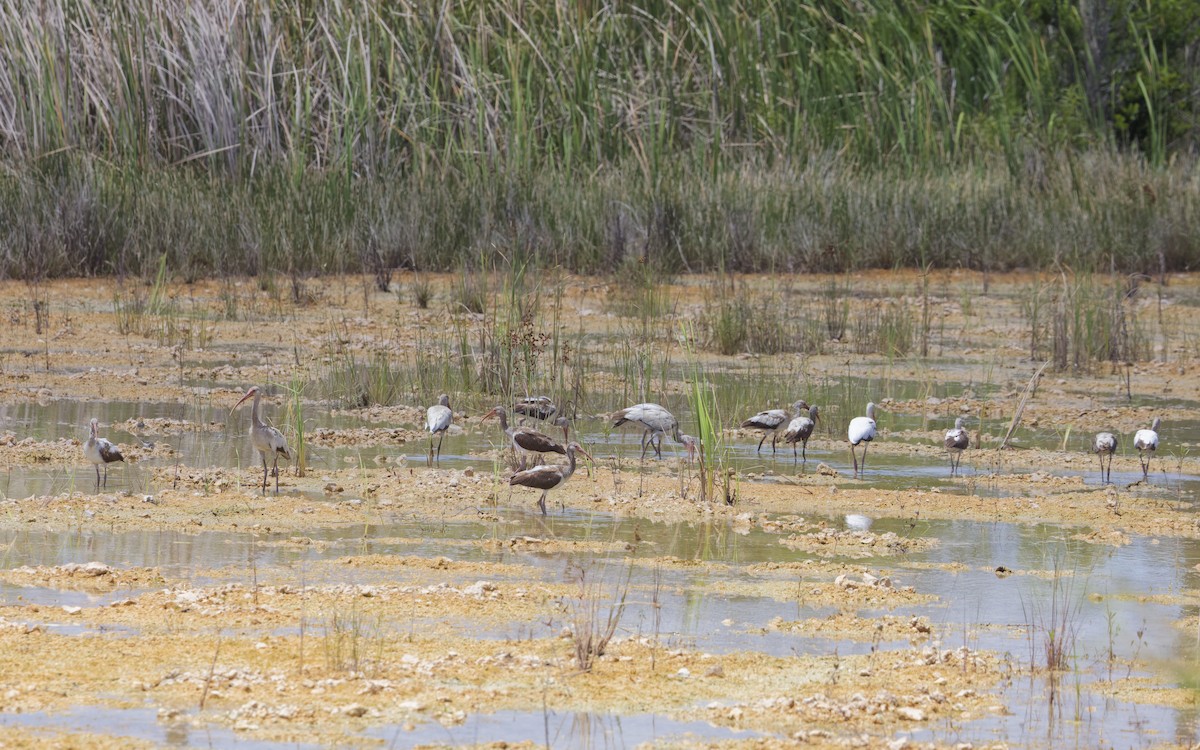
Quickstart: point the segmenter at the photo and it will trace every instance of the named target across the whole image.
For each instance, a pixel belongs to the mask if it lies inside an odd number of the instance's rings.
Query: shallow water
[[[1103,699],[1090,685],[1101,679],[1130,673],[1108,655],[1161,663],[1196,662],[1196,634],[1181,632],[1168,623],[1197,613],[1193,607],[1147,603],[1143,596],[1200,590],[1200,541],[1136,537],[1123,548],[1092,545],[1070,539],[1077,530],[1006,523],[875,518],[872,530],[941,540],[927,552],[856,562],[857,567],[890,569],[896,582],[939,597],[938,605],[895,609],[891,614],[921,614],[933,620],[946,649],[962,645],[1010,654],[1018,670],[1038,658],[1037,635],[1046,629],[1055,602],[1077,608],[1071,690],[1057,689],[1056,715],[1046,709],[1048,684],[1019,676],[1001,693],[1012,714],[918,733],[913,739],[980,742],[996,740],[1052,746],[1140,745],[1154,738],[1197,739],[1195,712]],[[385,573],[306,567],[306,563],[368,553],[430,556],[521,563],[530,572],[519,579],[568,580],[580,567],[593,566],[614,582],[622,575],[628,550],[597,554],[491,551],[463,540],[536,536],[635,543],[634,558],[670,556],[725,564],[727,568],[680,569],[633,565],[632,587],[658,591],[658,616],[645,596],[633,598],[622,620],[622,636],[652,635],[714,653],[748,649],[769,653],[865,653],[872,643],[797,636],[768,628],[773,619],[820,618],[833,612],[802,602],[713,592],[714,585],[747,582],[757,575],[746,567],[757,562],[804,560],[809,554],[782,546],[777,535],[728,525],[663,524],[580,511],[536,513],[535,494],[518,489],[501,497],[500,522],[448,520],[441,524],[411,523],[395,513],[365,527],[313,530],[306,535],[329,546],[272,546],[287,536],[163,531],[117,533],[83,528],[63,533],[36,529],[0,533],[0,560],[6,568],[99,560],[118,567],[159,567],[165,576],[195,585],[212,584],[211,570],[255,563],[259,583],[289,582],[301,566],[309,584],[380,582]],[[621,746],[685,734],[715,741],[735,735],[705,724],[676,723],[661,715],[614,716],[509,713],[469,717],[463,726],[420,724],[411,731],[389,726],[370,733],[400,746],[428,742],[466,742],[476,738],[545,741],[548,730],[556,747]],[[95,415],[107,424],[133,417],[226,421],[229,410],[201,400],[194,404],[73,402],[0,407],[0,428],[45,439],[84,437],[86,420]],[[274,748],[221,730],[164,728],[152,711],[128,710],[106,719],[99,710],[82,707],[60,716],[0,714],[0,722],[121,732],[173,746],[209,745]],[[944,461],[873,452],[862,482],[871,486],[937,488],[949,492],[965,491],[965,479],[951,480]],[[252,466],[243,414],[225,431],[184,433],[168,438],[188,465]],[[94,478],[90,465],[11,470],[0,482],[0,495],[19,497],[90,486]],[[140,593],[132,587],[101,594],[0,584],[3,602],[92,607]],[[424,465],[423,445],[312,450],[314,470],[408,452],[408,465]],[[490,468],[478,454],[498,444],[499,429],[446,437],[442,466]],[[618,454],[627,472],[637,467],[640,431],[603,432],[595,422],[578,427],[597,454]],[[755,451],[756,441],[732,443],[733,463],[744,472],[790,474],[799,470],[788,452],[769,458]],[[551,634],[557,625],[453,623],[478,638],[503,638]],[[1169,471],[1154,474],[1152,491],[1189,501],[1195,497],[1197,481]],[[143,491],[153,460],[113,468],[109,487]],[[1098,485],[1098,469],[1085,457],[1052,472],[1081,476]],[[849,456],[813,447],[805,470],[825,461],[844,470]],[[1056,581],[1028,575],[996,576],[997,569],[1071,572]],[[90,632],[42,612],[50,628],[81,637]],[[683,467],[677,446],[667,440],[664,461]],[[1113,481],[1128,484],[1140,475],[1117,471]],[[355,418],[329,420],[329,426],[361,426]],[[387,571],[387,581],[404,583],[404,572]],[[828,517],[828,525],[844,529],[845,519]],[[964,460],[964,474],[972,477],[979,469]],[[109,433],[118,442],[139,438]]]

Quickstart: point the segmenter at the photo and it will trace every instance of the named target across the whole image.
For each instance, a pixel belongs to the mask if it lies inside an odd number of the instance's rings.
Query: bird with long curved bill
[[[259,386],[252,386],[230,411],[235,410],[247,400],[253,398],[251,417],[251,424],[249,431],[252,446],[259,452],[263,466],[262,493],[267,493],[268,457],[272,460],[273,473],[275,477],[275,493],[279,494],[279,480],[278,461],[281,456],[286,460],[290,460],[291,456],[284,436],[278,429],[265,423],[261,416],[260,405],[262,394]]]
[[[107,487],[107,464],[117,462],[124,462],[124,458],[117,447],[107,439],[98,437],[98,419],[94,418],[90,420],[90,436],[83,446],[83,453],[86,459],[94,465],[96,473],[96,489],[100,489],[101,483],[100,467],[104,465],[103,485]]]
[[[591,456],[576,442],[570,442],[565,449],[568,463],[564,465],[541,465],[515,473],[509,480],[510,486],[523,486],[543,490],[537,502],[544,516],[546,513],[546,499],[549,492],[562,486],[570,479],[576,468],[576,452],[591,460]]]
[[[850,421],[847,434],[850,443],[855,475],[857,477],[865,468],[865,459],[868,445],[877,435],[877,428],[875,420],[875,404],[872,402],[867,404],[866,411],[866,416],[855,417]],[[861,467],[856,452],[856,446],[863,444]]]

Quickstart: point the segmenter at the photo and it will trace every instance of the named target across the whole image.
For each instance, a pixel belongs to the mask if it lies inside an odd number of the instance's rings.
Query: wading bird
[[[614,428],[629,423],[634,423],[643,427],[641,458],[645,458],[647,447],[652,445],[658,458],[662,459],[661,444],[663,434],[670,432],[676,441],[682,442],[680,437],[678,421],[669,411],[660,405],[652,403],[642,403],[621,410],[611,415]]]
[[[806,463],[806,450],[807,442],[812,434],[815,427],[815,423],[819,418],[819,410],[817,406],[809,406],[807,415],[796,416],[790,423],[785,433],[785,443],[791,443],[793,447],[794,460],[796,456],[796,442],[802,443],[802,454],[804,463]]]
[[[679,442],[685,447],[686,451],[687,459],[689,463],[693,462],[701,446],[700,442],[696,437],[686,434],[679,434]]]
[[[531,428],[523,427],[509,427],[506,409],[502,406],[496,406],[483,417],[482,422],[494,416],[498,417],[502,430],[509,438],[515,451],[520,457],[520,465],[519,470],[525,470],[527,463],[527,454],[538,454],[551,453],[566,454],[566,448],[545,434]]]
[[[114,462],[124,462],[124,458],[115,445],[108,440],[97,436],[99,421],[94,417],[90,422],[90,436],[83,446],[83,453],[85,458],[94,465],[96,472],[96,489],[100,489],[101,483],[100,465],[104,465],[103,485],[107,487],[107,464]]]
[[[774,409],[762,411],[741,423],[740,427],[762,431],[762,436],[755,452],[761,452],[762,445],[768,435],[772,436],[772,449],[774,454],[776,450],[777,431],[788,421],[790,415],[788,410],[782,409]],[[801,400],[793,403],[791,413],[798,413],[809,410],[806,401]]]
[[[963,420],[961,416],[956,418],[954,427],[946,432],[944,438],[944,445],[950,456],[951,477],[958,473],[962,452],[969,448],[969,432],[963,428]]]
[[[1159,443],[1158,430],[1162,420],[1156,417],[1149,429],[1140,429],[1135,433],[1134,446],[1139,452],[1139,459],[1142,464],[1144,479],[1148,479],[1148,469],[1150,461],[1155,453]]]
[[[569,429],[570,423],[562,409],[546,396],[530,396],[522,399],[513,406],[513,413],[548,422],[562,429],[564,433],[564,441],[569,440]]]
[[[854,462],[855,477],[860,476],[860,464],[855,449],[861,442],[863,445],[861,468],[865,472],[865,458],[869,442],[875,438],[877,434],[874,414],[876,405],[872,402],[867,404],[866,411],[866,416],[853,418],[850,422],[848,428],[848,437],[851,447],[852,458]]]
[[[449,398],[447,394],[441,394],[438,398],[438,404],[428,407],[426,417],[426,428],[429,433],[429,450],[427,456],[427,464],[432,463],[435,459],[433,440],[433,435],[438,434],[436,454],[436,461],[440,466],[440,449],[445,433],[452,422],[453,414],[449,404]]]
[[[1092,446],[1092,451],[1098,454],[1099,459],[1102,482],[1107,483],[1111,482],[1111,465],[1114,454],[1118,446],[1118,440],[1112,433],[1106,432],[1100,432],[1095,437]],[[1107,455],[1107,471],[1105,460]]]
[[[509,482],[511,486],[523,486],[543,490],[538,502],[543,515],[546,515],[546,499],[548,492],[565,484],[575,471],[577,452],[591,460],[591,456],[576,442],[571,442],[566,446],[565,451],[568,461],[567,465],[539,465],[527,470],[520,471],[511,476]]]
[[[263,478],[262,491],[264,495],[267,487],[268,456],[272,457],[276,495],[279,491],[279,480],[278,461],[280,456],[290,461],[291,456],[285,438],[279,430],[264,423],[260,414],[261,389],[253,385],[231,410],[235,410],[248,399],[253,398],[251,417],[251,425],[249,431],[252,445],[260,454],[263,465]]]

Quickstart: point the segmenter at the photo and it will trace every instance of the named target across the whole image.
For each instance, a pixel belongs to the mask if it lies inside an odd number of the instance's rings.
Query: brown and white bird
[[[852,458],[854,462],[854,471],[856,477],[860,475],[860,464],[856,452],[856,446],[863,444],[861,470],[865,472],[865,457],[869,443],[877,436],[877,426],[874,418],[875,414],[875,403],[869,402],[866,408],[866,416],[855,417],[849,422],[847,434],[851,447]]]
[[[611,415],[614,428],[631,422],[643,427],[641,458],[645,458],[647,447],[652,445],[658,458],[662,459],[661,442],[663,434],[670,432],[676,441],[681,442],[678,421],[669,411],[659,404],[651,403],[641,403],[618,411]]]
[[[502,406],[496,406],[483,417],[482,421],[494,416],[498,417],[502,430],[509,438],[514,450],[520,457],[520,470],[525,470],[527,463],[527,455],[532,454],[540,454],[551,453],[566,454],[566,448],[545,434],[528,427],[509,426],[506,409]]]
[[[1158,431],[1162,420],[1156,416],[1150,429],[1140,429],[1135,433],[1134,446],[1139,452],[1139,457],[1143,470],[1143,478],[1147,480],[1150,461],[1157,449],[1159,442]]]
[[[449,398],[447,394],[441,394],[438,398],[438,403],[428,408],[426,416],[426,428],[430,435],[429,450],[427,456],[427,463],[434,461],[433,435],[439,435],[436,452],[436,460],[440,465],[440,450],[444,436],[453,420],[453,413],[449,404]]]
[[[784,409],[774,409],[762,411],[741,423],[740,427],[762,431],[762,436],[755,452],[761,452],[762,445],[768,435],[772,436],[772,449],[774,454],[776,450],[777,433],[780,428],[787,423],[790,417],[789,411]],[[809,407],[805,401],[801,400],[796,402],[792,405],[791,412],[798,414],[803,411],[807,411]]]
[[[793,447],[794,459],[796,455],[795,443],[802,443],[803,460],[806,464],[806,450],[807,442],[813,432],[816,422],[819,418],[819,410],[817,406],[809,406],[807,415],[802,414],[792,419],[785,433],[785,443],[791,443]]]
[[[98,437],[97,433],[99,423],[98,419],[94,418],[90,420],[90,436],[83,446],[83,453],[85,458],[94,465],[96,473],[96,488],[99,489],[101,485],[100,465],[104,465],[103,485],[107,486],[107,464],[115,462],[124,462],[124,457],[113,443],[106,439]]]
[[[570,422],[563,409],[556,404],[548,396],[530,396],[522,399],[514,404],[513,409],[514,414],[531,417],[538,420],[547,422],[563,430],[564,436],[564,441],[569,439],[569,432]]]
[[[963,417],[956,417],[955,426],[946,432],[944,438],[944,447],[948,451],[950,459],[951,476],[957,475],[962,454],[969,446],[969,433],[963,426]]]
[[[511,476],[509,482],[511,486],[523,486],[543,490],[538,502],[543,515],[546,515],[546,499],[548,492],[561,486],[567,482],[574,472],[576,467],[576,452],[590,459],[592,458],[577,442],[571,442],[566,446],[565,451],[568,461],[567,465],[539,465],[527,470],[520,471]]]
[[[263,478],[262,491],[264,495],[267,487],[268,457],[272,458],[272,465],[275,478],[275,492],[279,493],[279,480],[278,461],[280,456],[287,460],[291,459],[286,440],[280,431],[264,422],[260,412],[261,388],[253,385],[231,410],[235,410],[248,399],[253,398],[251,417],[251,425],[249,431],[252,446],[260,453],[263,466]]]
[[[1114,434],[1107,432],[1100,432],[1095,437],[1092,446],[1092,451],[1098,454],[1099,459],[1102,482],[1106,483],[1110,483],[1111,479],[1111,465],[1113,457],[1118,446],[1118,440]],[[1107,455],[1107,471],[1105,460]]]

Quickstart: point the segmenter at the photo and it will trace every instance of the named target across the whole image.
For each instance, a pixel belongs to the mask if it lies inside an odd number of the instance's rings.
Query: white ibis
[[[525,470],[528,454],[556,453],[566,455],[566,449],[547,435],[531,428],[523,427],[509,427],[506,409],[502,406],[496,406],[483,417],[483,421],[493,416],[498,416],[502,430],[509,438],[516,452],[521,458],[520,470]]]
[[[772,438],[772,449],[774,454],[776,449],[777,431],[788,421],[790,414],[786,409],[774,409],[761,412],[741,423],[740,427],[758,430],[762,432],[762,437],[755,452],[760,452],[763,443],[769,434]],[[792,407],[792,412],[797,413],[808,410],[808,404],[802,400],[794,403]]]
[[[852,458],[854,462],[855,477],[860,475],[860,466],[855,449],[861,442],[863,446],[861,467],[865,472],[865,458],[869,442],[877,436],[876,423],[874,418],[875,404],[872,402],[867,404],[866,411],[866,416],[853,418],[850,422],[848,428],[848,437],[851,447]]]
[[[806,464],[806,450],[807,442],[812,434],[815,427],[815,423],[819,418],[819,410],[817,406],[811,406],[807,408],[808,414],[796,416],[790,423],[785,433],[785,443],[792,443],[794,459],[796,455],[795,444],[799,441],[802,445],[802,452],[803,460]]]
[[[251,424],[249,431],[252,445],[260,454],[263,465],[263,478],[262,493],[266,493],[268,468],[267,466],[268,456],[272,457],[276,495],[279,491],[279,482],[278,461],[280,456],[290,461],[291,457],[286,440],[280,431],[262,420],[260,413],[261,389],[253,385],[231,410],[235,410],[248,399],[253,397]]]
[[[85,458],[94,465],[96,472],[96,488],[99,489],[101,485],[100,465],[104,465],[104,474],[103,481],[105,488],[107,484],[107,464],[115,462],[124,462],[124,457],[113,443],[108,440],[97,436],[99,420],[94,418],[90,420],[90,436],[83,446],[83,453]]]
[[[647,447],[653,445],[658,458],[662,459],[661,442],[664,433],[670,432],[676,440],[680,441],[678,420],[663,406],[653,403],[642,403],[621,410],[611,415],[614,428],[630,422],[644,427],[641,458],[645,458]]]
[[[577,452],[591,460],[591,456],[576,442],[571,442],[566,446],[565,451],[568,461],[567,465],[539,465],[527,470],[520,471],[511,476],[509,482],[511,487],[518,485],[543,490],[538,502],[543,515],[546,515],[546,499],[548,492],[565,484],[575,471]]]
[[[1143,469],[1144,479],[1148,478],[1148,470],[1149,464],[1159,444],[1158,430],[1162,420],[1156,417],[1149,429],[1140,429],[1135,433],[1134,446],[1139,452],[1139,458]]]
[[[1092,446],[1092,451],[1098,454],[1100,464],[1101,478],[1104,483],[1110,483],[1111,479],[1111,465],[1114,454],[1118,446],[1118,440],[1114,434],[1107,432],[1100,432],[1095,437]],[[1105,455],[1108,459],[1106,472]]]
[[[948,451],[950,458],[951,476],[957,475],[962,452],[969,447],[969,433],[963,426],[963,420],[961,416],[956,418],[954,427],[946,432],[944,438],[944,447]]]
[[[564,440],[569,439],[569,421],[562,409],[546,396],[530,396],[522,399],[513,406],[513,413],[534,418],[541,421],[546,421],[562,429],[564,433]]]
[[[428,407],[426,417],[426,428],[430,435],[429,450],[427,456],[427,462],[431,462],[434,458],[433,435],[439,435],[436,453],[436,460],[440,465],[440,450],[444,435],[452,422],[453,414],[449,404],[449,398],[447,394],[441,394],[438,398],[438,404]]]

